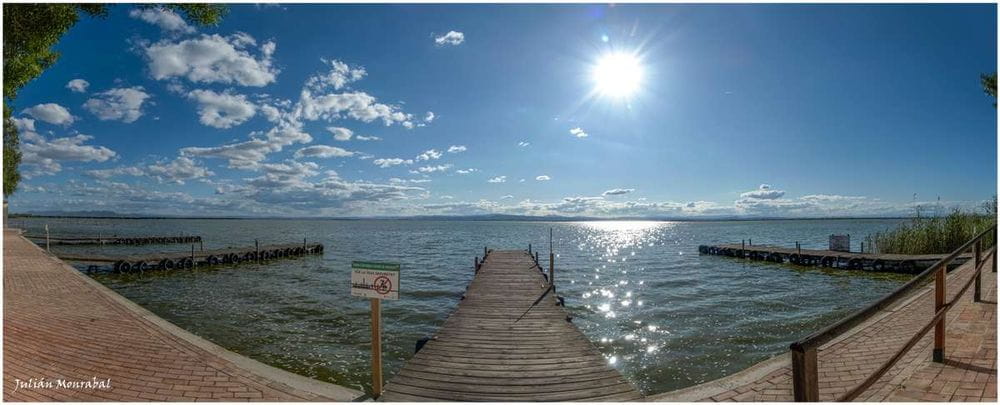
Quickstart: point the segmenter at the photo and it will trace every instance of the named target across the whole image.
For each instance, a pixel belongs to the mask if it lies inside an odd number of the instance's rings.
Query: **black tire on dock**
[[[144,261],[139,261],[134,264],[133,269],[134,270],[138,271],[143,272],[149,269],[149,264]]]
[[[194,267],[194,261],[190,258],[186,258],[180,261],[179,266],[188,269],[190,269]]]
[[[113,270],[118,273],[120,273],[124,272],[123,268],[124,261],[116,261],[113,265]]]
[[[880,259],[875,259],[871,265],[872,270],[875,271],[881,272],[886,270],[886,264],[884,260]]]
[[[900,262],[897,268],[900,272],[905,273],[911,274],[915,272],[915,262],[911,260],[905,260]]]
[[[820,261],[820,265],[823,267],[835,267],[836,264],[838,260],[836,257],[830,256],[823,256]]]
[[[699,245],[698,250],[700,254],[706,254],[708,249],[707,246],[703,245]]]
[[[119,267],[120,271],[123,273],[127,273],[131,271],[133,266],[128,262],[126,261],[122,261],[120,266]]]
[[[802,266],[811,266],[815,265],[818,258],[814,256],[808,255],[801,255],[799,258],[799,262],[798,264]]]
[[[790,254],[788,259],[790,263],[792,263],[798,265],[801,263],[801,258],[798,254],[792,253],[794,254]]]
[[[175,268],[175,264],[173,260],[168,258],[160,261],[159,265],[160,269],[165,270],[172,270]]]
[[[209,264],[207,265],[214,266],[220,264],[220,259],[214,255],[210,255],[205,261]]]
[[[781,255],[781,254],[774,252],[768,255],[768,261],[770,261],[776,263],[783,263],[783,259]]]
[[[850,259],[849,259],[847,264],[847,268],[853,270],[862,270],[863,268],[863,260],[859,258],[852,258]]]
[[[230,262],[233,264],[239,264],[242,260],[242,258],[240,256],[240,255],[234,253],[230,255]]]

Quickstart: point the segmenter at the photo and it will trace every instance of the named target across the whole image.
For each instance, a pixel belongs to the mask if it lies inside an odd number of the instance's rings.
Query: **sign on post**
[[[399,279],[400,265],[396,263],[389,263],[354,261],[352,263],[351,292],[352,296],[380,299],[395,300],[399,300]]]
[[[382,391],[381,323],[381,316],[380,303],[382,299],[398,300],[399,294],[399,279],[400,265],[395,263],[352,261],[351,290],[352,296],[369,298],[371,306],[372,358],[373,397],[378,398]]]

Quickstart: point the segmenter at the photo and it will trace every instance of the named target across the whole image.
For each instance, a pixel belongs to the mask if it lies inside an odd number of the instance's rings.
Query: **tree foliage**
[[[994,102],[994,107],[998,106],[996,103],[997,91],[997,73],[995,72],[992,74],[981,74],[981,83],[985,93],[993,97],[995,101]]]
[[[52,48],[69,29],[74,26],[82,15],[102,18],[108,15],[108,4],[83,4],[49,3],[38,4],[5,3],[3,7],[3,88],[4,108],[3,131],[3,192],[5,197],[14,192],[20,179],[18,168],[20,162],[19,137],[11,119],[12,109],[9,105],[16,98],[18,91],[56,62],[59,56]],[[143,4],[136,7],[151,8],[161,7],[182,13],[191,21],[203,25],[216,24],[226,12],[226,6],[214,4]]]

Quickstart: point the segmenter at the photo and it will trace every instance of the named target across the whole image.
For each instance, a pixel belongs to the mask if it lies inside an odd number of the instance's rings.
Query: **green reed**
[[[895,229],[866,236],[866,243],[875,253],[918,254],[950,253],[980,233],[984,231],[996,223],[996,201],[995,196],[993,202],[984,204],[984,211],[990,213],[982,213],[964,212],[956,208],[949,214],[945,216],[922,217],[918,214],[907,223],[902,224]],[[983,239],[983,248],[991,247],[995,242],[995,235],[989,235]]]

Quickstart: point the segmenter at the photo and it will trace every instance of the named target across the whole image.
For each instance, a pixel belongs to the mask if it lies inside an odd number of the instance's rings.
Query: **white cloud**
[[[502,183],[506,182],[506,176],[498,176],[496,177],[490,178],[490,179],[486,181],[489,183]]]
[[[536,181],[547,181],[551,180],[551,177],[546,175],[540,175],[536,177]]]
[[[512,199],[515,197],[512,195],[505,195],[501,197],[500,196],[500,200],[503,200]]]
[[[577,137],[578,138],[583,138],[588,136],[588,134],[580,128],[576,126],[576,128],[571,129],[570,128],[569,133]]]
[[[272,66],[273,42],[265,43],[261,50],[261,57],[256,57],[250,53],[250,47],[256,44],[255,40],[247,34],[239,33],[226,37],[214,34],[176,42],[169,40],[163,40],[142,47],[152,77],[158,81],[178,77],[184,77],[193,82],[202,83],[218,83],[260,87],[275,81],[278,70]]]
[[[771,200],[778,199],[785,195],[785,191],[772,189],[770,185],[766,184],[761,184],[757,190],[750,191],[742,193],[741,197],[745,199],[764,199]]]
[[[322,145],[315,145],[306,147],[300,149],[294,154],[295,158],[312,157],[324,158],[337,157],[348,157],[352,156],[356,153],[337,147]]]
[[[443,165],[431,166],[427,166],[419,167],[414,170],[409,171],[415,174],[427,174],[437,172],[441,172],[446,171],[452,167],[454,167],[450,164],[445,164]]]
[[[361,141],[380,141],[381,139],[380,137],[374,136],[366,136],[358,135],[354,137],[356,138],[354,139]]]
[[[426,123],[430,123],[433,122],[436,117],[434,113],[430,111],[428,111],[425,116],[424,118],[424,122]]]
[[[429,150],[425,151],[417,156],[415,160],[419,162],[420,161],[426,161],[439,159],[443,154],[443,153],[434,149]]]
[[[65,87],[70,90],[74,92],[82,93],[87,91],[89,84],[86,80],[80,79],[73,79],[68,82]]]
[[[466,146],[460,145],[453,145],[448,148],[447,152],[452,153],[458,153],[463,152],[467,150]]]
[[[248,101],[245,95],[229,92],[219,93],[209,90],[198,89],[188,93],[187,97],[198,102],[199,121],[204,125],[216,128],[229,128],[244,123],[256,114],[257,108],[252,102]]]
[[[63,168],[59,162],[70,161],[89,162],[87,161],[103,162],[113,158],[117,155],[114,151],[102,146],[85,145],[84,143],[93,139],[92,136],[80,134],[70,137],[47,139],[35,132],[26,132],[21,134],[21,142],[20,147],[22,154],[22,163],[30,167],[23,173],[27,178],[58,173]]]
[[[300,95],[299,103],[296,107],[295,116],[302,119],[311,120],[323,119],[329,121],[346,116],[367,123],[380,118],[387,127],[398,122],[408,128],[412,128],[412,115],[400,111],[398,107],[384,104],[377,102],[375,97],[363,92],[334,93],[314,97],[311,91],[303,90]]]
[[[460,174],[469,174],[477,171],[478,170],[474,168],[470,168],[468,169],[460,169],[455,171],[455,173]]]
[[[261,138],[259,133],[254,134],[250,140],[213,147],[187,147],[181,149],[181,155],[186,156],[196,156],[222,158],[229,159],[229,167],[240,169],[256,169],[261,161],[266,159],[267,154],[280,151],[286,146],[296,143],[307,143],[312,142],[312,137],[301,130],[301,125],[295,122],[287,123],[282,122],[268,131]]]
[[[435,37],[434,41],[436,45],[440,46],[447,45],[458,45],[464,42],[464,34],[461,32],[453,31],[449,31],[448,33],[441,36]]]
[[[164,31],[184,33],[192,33],[196,30],[187,24],[183,18],[171,10],[163,8],[137,8],[130,11],[129,16],[157,26]]]
[[[327,127],[326,129],[333,134],[334,139],[340,141],[347,141],[351,139],[353,135],[353,131],[347,128],[337,127]]]
[[[363,67],[351,67],[345,63],[338,60],[331,60],[321,59],[322,62],[330,66],[330,71],[325,74],[312,76],[306,82],[306,87],[315,91],[320,91],[326,88],[332,88],[335,90],[339,90],[351,83],[360,80],[365,77],[367,73]]]
[[[518,141],[518,146],[524,148],[522,147],[526,147],[530,145],[530,143],[525,141],[520,141],[519,143]]]
[[[12,122],[18,130],[19,133],[22,133],[26,131],[35,131],[35,120],[28,118],[23,118],[11,117]]]
[[[373,163],[381,168],[387,168],[398,165],[405,164],[412,164],[414,160],[408,159],[405,160],[400,158],[381,158],[377,159],[373,159]]]
[[[62,125],[69,125],[73,123],[75,118],[66,108],[54,103],[43,103],[23,110],[23,113],[27,114],[34,118],[51,124]]]
[[[602,193],[603,196],[620,195],[631,193],[631,192],[635,190],[630,188],[629,189],[618,188],[614,189],[608,190]]]
[[[141,168],[133,166],[128,167],[120,167],[112,169],[102,169],[88,170],[84,172],[85,175],[96,179],[107,180],[114,177],[127,175],[130,176],[143,176],[147,173]]]
[[[215,174],[206,168],[200,166],[193,160],[187,157],[182,156],[168,163],[161,162],[147,166],[147,174],[161,182],[175,183],[183,185],[186,180],[190,180],[212,176]]]
[[[96,94],[95,97],[89,99],[84,103],[83,108],[95,115],[101,120],[116,120],[128,123],[134,122],[143,115],[142,108],[143,103],[150,97],[141,86],[126,88],[115,88]]]

